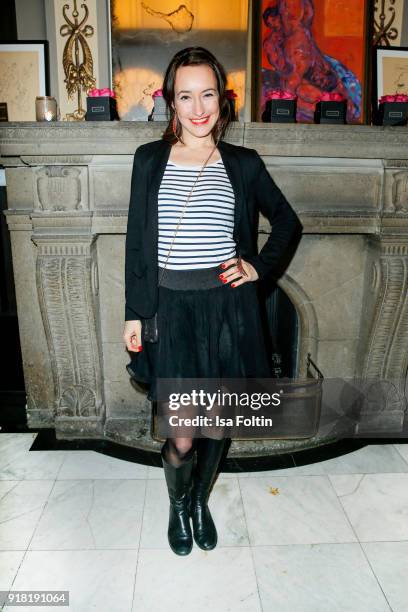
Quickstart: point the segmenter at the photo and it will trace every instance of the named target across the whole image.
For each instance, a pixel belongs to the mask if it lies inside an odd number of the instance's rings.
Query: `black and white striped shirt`
[[[236,255],[233,236],[235,199],[233,190],[221,159],[206,166],[196,184],[177,232],[166,267],[170,269],[194,269],[212,267]],[[168,161],[160,187],[158,197],[158,265],[163,267],[190,190],[202,166],[181,166]]]

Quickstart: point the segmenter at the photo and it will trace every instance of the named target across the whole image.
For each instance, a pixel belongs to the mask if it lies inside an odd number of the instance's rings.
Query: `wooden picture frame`
[[[49,95],[49,58],[48,41],[24,40],[26,41],[0,41],[0,102],[7,102],[8,121],[36,121],[35,102],[36,96],[42,96]]]
[[[378,101],[381,96],[386,95],[400,93],[408,94],[408,47],[393,47],[375,46],[373,49],[372,59],[373,73],[372,101],[373,111],[378,110]]]
[[[371,50],[373,5],[370,0],[364,0],[360,3],[350,0],[339,3],[334,0],[293,0],[289,3],[281,0],[253,0],[253,33],[252,89],[253,93],[252,121],[260,121],[268,94],[273,89],[285,89],[298,96],[297,119],[298,123],[313,123],[314,106],[321,93],[328,92],[342,93],[348,102],[347,123],[371,123],[371,87],[370,78],[372,57]],[[293,20],[301,14],[304,21],[299,27],[293,27]],[[293,18],[288,13],[289,4],[293,5],[294,14]],[[299,53],[303,43],[305,47],[304,53]],[[285,27],[290,21],[291,29]],[[286,36],[285,31],[291,32]]]

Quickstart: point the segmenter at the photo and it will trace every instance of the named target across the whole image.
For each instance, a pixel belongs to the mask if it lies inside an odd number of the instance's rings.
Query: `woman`
[[[178,52],[171,61],[165,74],[162,92],[171,115],[162,139],[138,147],[134,157],[126,241],[125,282],[126,299],[124,341],[133,358],[129,368],[134,379],[150,383],[149,400],[156,400],[156,382],[158,378],[203,378],[270,377],[270,371],[262,335],[255,281],[269,276],[275,269],[294,233],[302,227],[296,214],[273,181],[257,151],[221,141],[230,120],[230,106],[226,96],[226,77],[224,69],[210,52],[200,47],[191,47]],[[168,536],[170,546],[177,555],[189,554],[194,539],[200,548],[211,551],[217,544],[217,532],[207,504],[209,495],[226,440],[205,436],[199,437],[168,437],[162,448],[161,455],[170,501]],[[260,209],[273,224],[273,231],[258,256],[257,251],[257,223]],[[157,312],[158,342],[142,341],[142,327]],[[193,471],[195,450],[198,463]]]

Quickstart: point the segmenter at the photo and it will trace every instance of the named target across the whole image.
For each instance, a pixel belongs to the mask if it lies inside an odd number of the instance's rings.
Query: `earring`
[[[175,113],[173,120],[172,127],[174,135],[178,138],[177,135],[177,116]]]

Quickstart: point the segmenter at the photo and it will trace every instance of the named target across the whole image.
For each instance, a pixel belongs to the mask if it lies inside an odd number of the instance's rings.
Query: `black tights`
[[[162,448],[164,459],[169,463],[175,467],[178,467],[190,460],[195,450],[195,438],[167,438]]]

